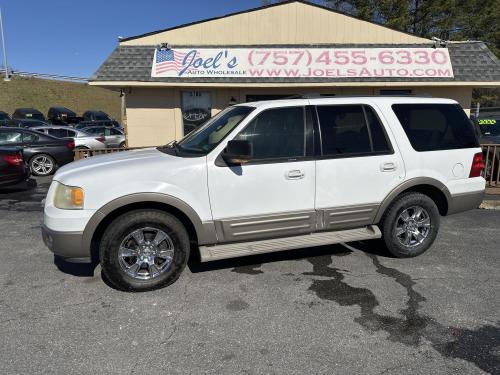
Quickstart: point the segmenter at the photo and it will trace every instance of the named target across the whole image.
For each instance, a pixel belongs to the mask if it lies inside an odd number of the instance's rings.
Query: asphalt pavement
[[[387,256],[379,241],[320,247],[202,264],[192,261],[178,281],[168,288],[148,293],[133,294],[117,291],[103,282],[99,266],[77,265],[56,261],[43,244],[40,232],[42,213],[40,204],[49,182],[46,178],[30,192],[16,191],[0,193],[0,345],[0,373],[5,374],[202,374],[466,374],[500,374],[500,211],[478,210],[443,218],[441,230],[432,249],[415,259],[397,259]]]

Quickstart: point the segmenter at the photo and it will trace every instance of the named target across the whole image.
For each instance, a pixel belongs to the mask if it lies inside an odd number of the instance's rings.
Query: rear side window
[[[55,129],[49,129],[48,131],[49,135],[51,135],[58,138],[63,138],[68,136],[68,131],[65,129],[57,129],[53,128]]]
[[[453,149],[474,148],[479,146],[473,127],[463,110],[459,105],[453,104],[394,104],[392,107],[403,128],[406,133],[413,148],[417,151],[433,151]]]
[[[319,121],[321,136],[322,156],[328,156],[343,157],[390,153],[391,149],[381,123],[371,107],[364,105],[333,105],[331,106],[318,106],[317,110]]]

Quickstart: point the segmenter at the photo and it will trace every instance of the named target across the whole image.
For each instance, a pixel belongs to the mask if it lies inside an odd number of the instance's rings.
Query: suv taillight
[[[104,142],[105,141],[105,137],[100,136],[100,137],[95,138],[96,140],[100,142]]]
[[[473,177],[477,177],[481,176],[482,171],[484,167],[483,160],[483,156],[482,152],[479,152],[474,155],[473,159],[469,176],[469,178]]]
[[[72,150],[73,149],[75,148],[75,142],[73,141],[71,141],[67,143],[67,147]]]
[[[8,155],[4,156],[4,159],[8,164],[16,166],[19,166],[23,164],[23,157],[19,154],[15,154],[11,155]]]

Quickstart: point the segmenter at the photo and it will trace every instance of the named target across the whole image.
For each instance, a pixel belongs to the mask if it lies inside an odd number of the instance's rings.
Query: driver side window
[[[294,159],[306,156],[306,128],[304,107],[286,107],[266,110],[261,113],[246,126],[244,130],[235,137],[235,140],[246,140],[251,142],[253,147],[253,160]]]

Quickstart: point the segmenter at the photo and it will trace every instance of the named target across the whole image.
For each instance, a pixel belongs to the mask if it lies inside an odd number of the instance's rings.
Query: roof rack
[[[331,97],[340,98],[363,97],[417,97],[428,98],[433,96],[430,94],[392,94],[394,95],[388,94],[366,94],[346,95],[324,94],[295,94],[288,97],[282,99],[308,99],[329,98],[333,98]]]

